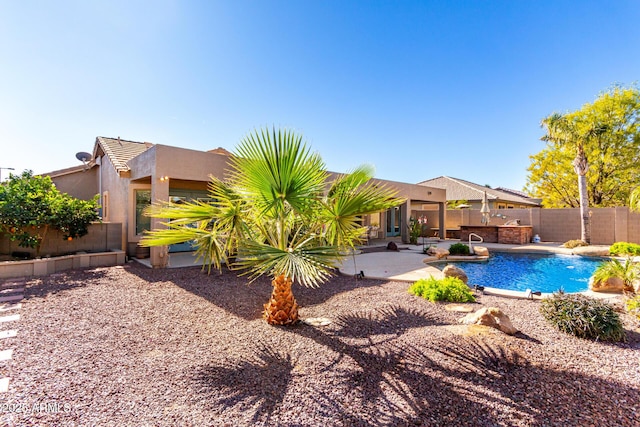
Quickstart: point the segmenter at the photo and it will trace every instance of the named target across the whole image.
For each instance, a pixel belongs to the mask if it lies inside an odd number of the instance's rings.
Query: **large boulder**
[[[435,247],[430,247],[427,251],[428,256],[429,255],[434,256],[438,259],[441,259],[446,257],[450,254],[448,250],[443,248]]]
[[[466,274],[463,270],[456,266],[450,264],[446,266],[445,267],[442,272],[443,272],[444,277],[454,277],[458,278],[464,282],[466,284],[468,284],[468,278]]]
[[[572,252],[574,255],[589,256],[596,257],[605,256],[609,256],[609,246],[582,246],[573,248]]]
[[[484,307],[473,313],[468,314],[459,320],[460,323],[468,325],[481,325],[491,327],[499,330],[507,334],[512,335],[516,334],[518,331],[512,324],[508,316],[499,309],[494,307]]]
[[[589,282],[589,287],[592,291],[596,292],[617,293],[622,293],[625,289],[624,283],[623,279],[616,277],[611,277],[604,281],[595,281],[592,276]]]
[[[473,250],[475,255],[483,257],[487,257],[489,256],[489,252],[487,248],[482,246],[473,246]]]

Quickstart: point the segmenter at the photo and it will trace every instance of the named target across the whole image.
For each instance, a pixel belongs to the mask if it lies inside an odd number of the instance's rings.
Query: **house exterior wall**
[[[131,184],[128,192],[129,196],[129,209],[127,215],[127,248],[129,253],[133,253],[137,244],[142,236],[135,234],[135,203],[134,192],[138,189],[151,189],[152,202],[163,201],[168,201],[172,189],[206,190],[211,175],[222,179],[228,164],[228,157],[220,154],[206,152],[163,145],[155,145],[128,162],[131,172]],[[150,251],[151,262],[154,267],[163,267],[167,261],[167,249],[162,247],[152,247]],[[161,219],[152,219],[151,228],[162,228]]]
[[[105,220],[121,223],[121,248],[125,249],[129,255],[135,254],[137,245],[142,236],[136,234],[136,223],[135,195],[137,190],[150,190],[152,201],[169,200],[170,193],[190,190],[195,191],[206,191],[210,176],[223,179],[229,165],[229,157],[222,154],[193,150],[159,144],[153,146],[127,162],[129,170],[118,173],[108,156],[103,154],[96,159],[96,165],[92,170],[93,177],[91,181],[85,179],[82,185],[86,185],[85,194],[76,190],[76,196],[101,193]],[[430,212],[438,222],[444,224],[446,217],[446,190],[392,181],[375,180],[375,184],[395,187],[400,197],[406,198],[406,202],[401,208],[401,233],[403,240],[408,241],[407,224],[414,210],[426,205],[436,210]],[[154,247],[151,251],[151,261],[153,266],[162,267],[166,262],[166,248]],[[386,221],[385,213],[380,213],[363,219],[363,226],[376,221],[380,227],[380,237],[384,236]],[[152,219],[152,228],[162,227],[161,220]],[[67,178],[70,186],[74,180]]]
[[[89,169],[62,175],[53,176],[52,179],[55,184],[57,189],[62,193],[66,193],[73,197],[84,200],[91,200],[98,192],[98,167],[94,167]]]
[[[102,200],[104,203],[104,193],[109,194],[106,201],[107,206],[103,206],[102,211],[107,213],[107,217],[103,219],[113,222],[117,222],[122,224],[121,235],[121,248],[127,250],[127,231],[129,224],[129,219],[127,213],[129,194],[128,190],[130,179],[120,177],[108,156],[102,155],[100,162],[98,182],[102,192]]]

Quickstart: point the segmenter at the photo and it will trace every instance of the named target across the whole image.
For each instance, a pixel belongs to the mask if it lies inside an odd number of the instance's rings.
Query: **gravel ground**
[[[132,263],[122,267],[70,271],[28,281],[16,338],[12,338],[13,360],[3,365],[1,374],[11,377],[10,390],[1,399],[3,425],[193,426],[385,426],[389,425],[566,426],[640,426],[640,334],[631,318],[623,315],[628,341],[624,344],[597,343],[567,336],[549,327],[538,312],[539,302],[480,296],[478,305],[501,307],[521,332],[516,337],[462,328],[456,320],[464,315],[407,294],[407,283],[337,277],[317,290],[294,287],[302,318],[326,316],[334,321],[328,326],[269,327],[261,318],[261,308],[270,294],[269,280],[259,280],[250,285],[233,273],[207,275],[198,268],[151,270]]]

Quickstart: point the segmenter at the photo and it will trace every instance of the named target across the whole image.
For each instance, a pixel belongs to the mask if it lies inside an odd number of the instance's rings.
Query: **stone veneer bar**
[[[490,226],[470,226],[462,225],[460,228],[460,238],[461,242],[469,241],[469,234],[472,233],[479,235],[483,238],[483,242],[488,243],[514,244],[521,245],[531,243],[532,234],[532,226]]]

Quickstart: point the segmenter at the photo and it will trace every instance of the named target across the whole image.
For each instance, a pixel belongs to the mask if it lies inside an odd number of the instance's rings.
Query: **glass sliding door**
[[[401,231],[400,226],[401,222],[401,218],[400,207],[395,207],[386,211],[386,236],[389,237],[399,236]]]

